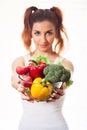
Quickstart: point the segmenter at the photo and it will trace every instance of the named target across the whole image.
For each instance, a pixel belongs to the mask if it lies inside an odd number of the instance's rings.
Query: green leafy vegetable
[[[50,64],[50,61],[44,56],[41,55],[37,56],[33,56],[33,58],[36,62],[41,61],[47,63],[45,64]]]
[[[66,82],[66,86],[69,87],[74,83],[72,82],[74,81],[70,80]]]

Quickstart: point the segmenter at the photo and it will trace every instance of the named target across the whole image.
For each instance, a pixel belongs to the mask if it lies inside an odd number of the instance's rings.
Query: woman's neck
[[[58,56],[59,55],[55,52],[54,51],[42,52],[38,50],[36,50],[30,55],[33,56],[37,56],[41,55],[46,57],[51,61],[49,62],[54,62],[55,60]]]
[[[34,51],[33,55],[38,56],[38,55],[42,55],[48,57],[49,55],[53,55],[54,52],[50,51],[51,52],[46,52]]]

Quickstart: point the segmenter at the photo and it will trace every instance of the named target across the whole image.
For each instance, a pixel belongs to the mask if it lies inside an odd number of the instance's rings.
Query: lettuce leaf
[[[69,87],[73,84],[73,80],[70,80],[66,82],[66,86]]]
[[[48,60],[49,59],[44,56],[40,55],[38,56],[33,56],[33,58],[36,62],[41,61],[47,63],[45,64],[50,64],[50,61]]]

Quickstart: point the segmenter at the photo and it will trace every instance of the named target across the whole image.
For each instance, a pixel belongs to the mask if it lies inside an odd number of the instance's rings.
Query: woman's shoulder
[[[24,60],[23,56],[18,56],[20,57],[17,57],[13,60],[12,65],[13,70],[16,66],[24,66]]]
[[[64,66],[65,67],[71,71],[73,72],[74,71],[74,67],[73,63],[69,60],[65,58],[63,58],[62,61],[62,63]]]

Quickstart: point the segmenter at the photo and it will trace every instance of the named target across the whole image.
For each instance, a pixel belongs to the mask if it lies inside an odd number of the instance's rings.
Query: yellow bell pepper
[[[45,99],[49,98],[50,94],[52,93],[53,87],[51,83],[47,81],[48,82],[44,83],[42,82],[42,78],[38,77],[39,78],[35,78],[32,84],[31,89],[31,96],[35,99],[40,101],[47,100]]]

